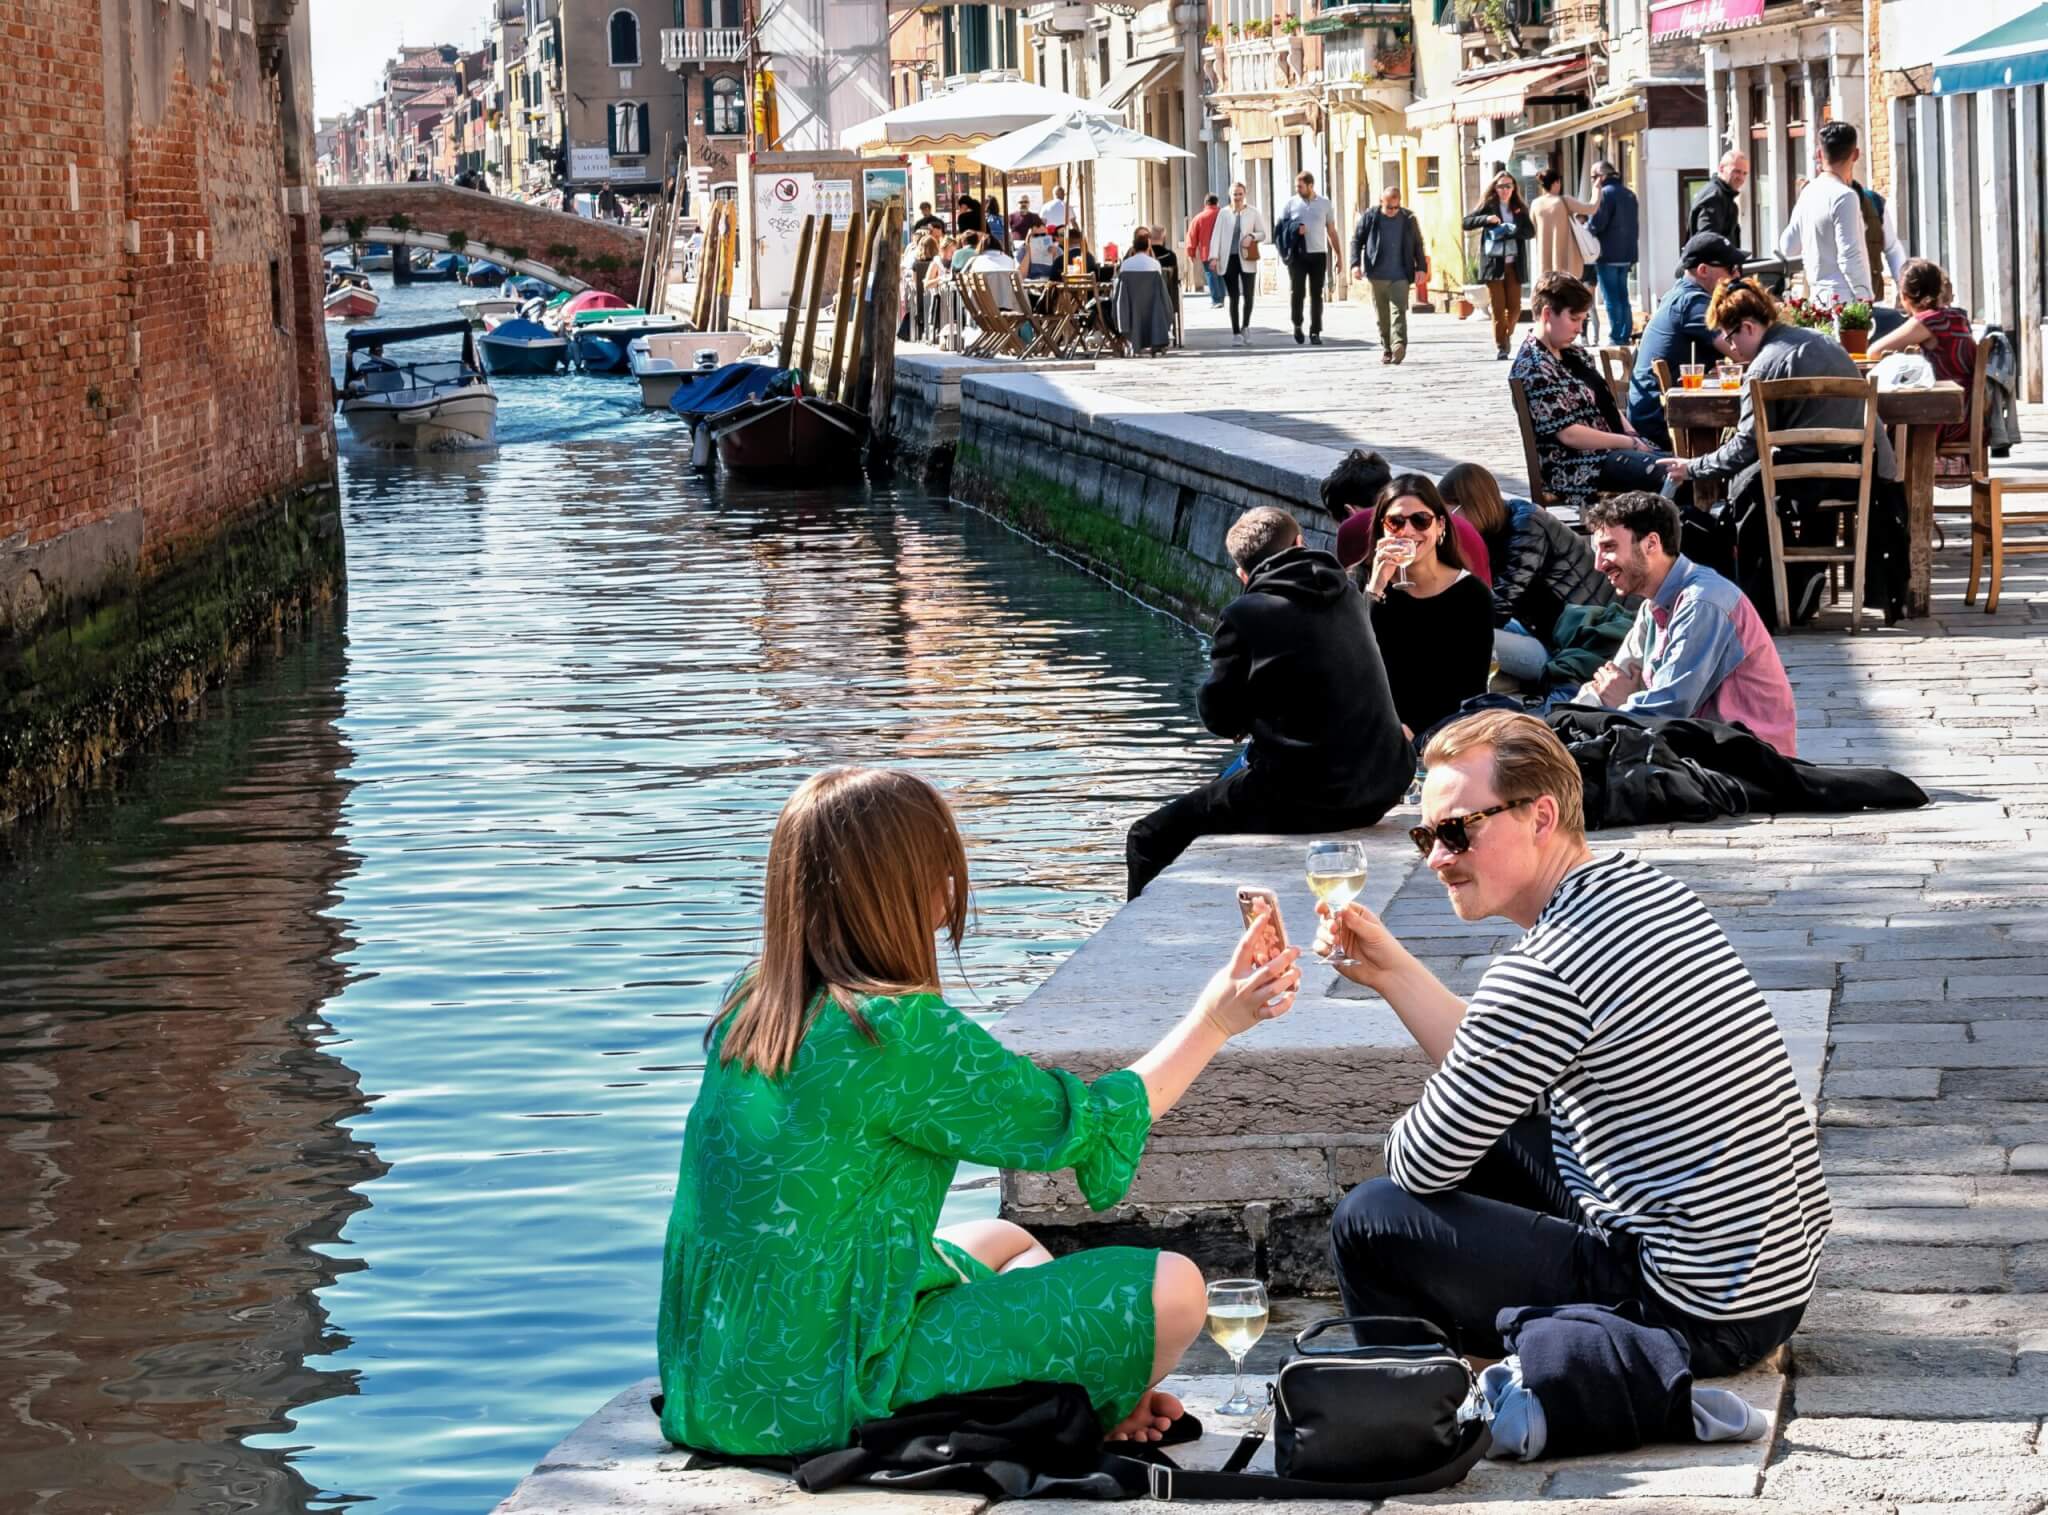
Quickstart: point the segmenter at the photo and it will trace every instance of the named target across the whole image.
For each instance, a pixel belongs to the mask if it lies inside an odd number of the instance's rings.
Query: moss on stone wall
[[[1135,596],[1206,628],[1230,597],[1217,583],[1215,574],[1181,548],[1127,525],[1071,489],[1028,468],[1005,466],[1000,475],[985,466],[978,448],[963,441],[955,452],[953,480],[958,497],[1080,560],[1083,566]]]
[[[48,605],[27,634],[0,640],[0,822],[45,802],[58,788],[92,775],[144,732],[173,716],[241,662],[258,636],[338,594],[344,575],[338,493],[322,488],[271,502],[213,541],[178,556],[145,581],[126,576],[66,603]]]

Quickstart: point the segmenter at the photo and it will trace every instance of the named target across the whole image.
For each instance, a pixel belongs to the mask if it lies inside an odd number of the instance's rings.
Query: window
[[[612,67],[630,67],[640,65],[640,29],[637,17],[632,11],[622,9],[612,13],[609,22],[610,63]]]
[[[281,261],[273,257],[269,262],[269,276],[273,324],[282,331],[286,326]]]
[[[740,81],[730,75],[707,79],[707,132],[713,136],[739,136],[745,133],[745,116]]]
[[[608,147],[613,157],[632,157],[645,155],[648,126],[648,107],[645,103],[617,102],[608,108]]]
[[[1440,185],[1440,159],[1437,155],[1417,157],[1417,190],[1437,190]]]

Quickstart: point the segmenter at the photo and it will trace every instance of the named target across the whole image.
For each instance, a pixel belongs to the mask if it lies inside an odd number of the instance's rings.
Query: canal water
[[[993,1017],[1043,979],[1121,900],[1123,827],[1226,756],[1191,713],[1204,662],[1199,639],[980,516],[906,489],[776,493],[708,486],[683,472],[684,440],[668,417],[640,411],[629,379],[505,380],[496,451],[426,460],[345,454],[346,606],[284,642],[101,786],[0,838],[0,1507],[44,1512],[366,1509],[470,1515],[488,1508],[587,1412],[651,1368],[660,1244],[708,1013],[757,938],[758,874],[775,811],[801,776],[840,761],[912,764],[951,792],[969,835],[978,919],[949,988],[962,1006]],[[431,285],[386,293],[385,321],[440,316],[457,292]],[[952,1218],[992,1212],[991,1175],[963,1171]]]

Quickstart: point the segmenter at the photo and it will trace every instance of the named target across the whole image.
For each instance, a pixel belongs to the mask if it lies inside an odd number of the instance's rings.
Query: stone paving
[[[1817,1295],[1795,1340],[1792,1374],[1771,1444],[1704,1481],[1619,1458],[1581,1474],[1565,1463],[1482,1469],[1458,1489],[1385,1507],[1672,1515],[1759,1511],[2032,1515],[2048,1507],[2048,1109],[2048,713],[2048,559],[2014,560],[1998,615],[1960,604],[1966,558],[1952,517],[1949,545],[1936,559],[1932,618],[1850,638],[1839,610],[1778,644],[1799,698],[1801,755],[1821,761],[1886,763],[1916,777],[1933,799],[1923,811],[1862,816],[1756,817],[1712,826],[1599,833],[1596,847],[1632,847],[1703,894],[1766,989],[1825,995],[1831,1035],[1821,1090],[1822,1153],[1837,1217]],[[1334,384],[1401,386],[1403,415],[1428,414],[1429,446],[1485,456],[1457,430],[1498,371],[1473,325],[1419,317],[1406,366],[1360,365],[1356,348],[1196,356],[1107,367],[1102,377],[1155,400],[1281,401],[1280,411],[1229,411],[1229,419],[1263,430],[1327,425],[1393,450],[1378,422],[1312,419],[1308,408],[1364,415],[1371,405],[1332,403]],[[668,1466],[659,1491],[631,1479],[612,1448],[589,1462],[556,1454],[559,1481],[530,1480],[504,1510],[768,1506],[801,1499],[763,1480],[719,1491],[674,1477],[678,1461],[645,1447],[637,1454]],[[1459,990],[1515,931],[1457,922],[1432,877],[1416,874],[1393,895],[1386,917]],[[2048,412],[2027,408],[2028,443],[2008,467],[2048,473]],[[977,1508],[971,1499],[853,1500],[932,1511]],[[1214,1373],[1213,1355],[1189,1360],[1192,1371]]]

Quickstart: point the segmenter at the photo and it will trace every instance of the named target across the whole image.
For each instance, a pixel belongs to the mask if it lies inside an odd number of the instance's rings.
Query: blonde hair
[[[956,952],[965,932],[969,885],[963,844],[947,802],[928,781],[904,771],[840,766],[819,773],[801,785],[784,805],[771,840],[765,875],[762,954],[733,984],[713,1025],[726,1024],[719,1060],[772,1077],[788,1071],[823,1000],[835,1003],[863,1035],[876,1039],[858,1009],[866,998],[939,990],[934,911],[944,902],[944,927]]]
[[[1541,719],[1520,712],[1486,711],[1458,720],[1438,731],[1424,752],[1424,766],[1430,769],[1473,751],[1492,749],[1494,789],[1503,803],[1549,795],[1557,802],[1560,830],[1582,841],[1585,833],[1583,785],[1578,765],[1559,739]]]

